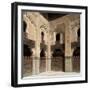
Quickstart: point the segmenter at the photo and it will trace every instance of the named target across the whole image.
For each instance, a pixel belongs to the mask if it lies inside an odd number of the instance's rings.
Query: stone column
[[[71,28],[69,23],[67,22],[65,26],[65,72],[72,72],[72,63],[71,50]]]
[[[35,56],[35,49],[32,49],[33,53],[33,57],[32,55],[33,59],[32,64],[33,64],[32,69],[32,74],[35,75],[36,73],[36,65],[35,61],[36,63]]]
[[[51,71],[51,44],[50,40],[51,42],[50,37],[49,31],[47,34],[48,39],[47,46],[47,53],[46,66],[46,71]]]
[[[40,62],[40,30],[36,30],[36,35],[35,48],[35,74],[39,74]],[[38,28],[37,27],[37,29],[38,29]]]

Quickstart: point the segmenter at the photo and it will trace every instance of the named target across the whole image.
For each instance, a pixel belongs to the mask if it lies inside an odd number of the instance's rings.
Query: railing
[[[40,72],[45,72],[46,70],[46,59],[48,58],[44,57],[40,57]]]
[[[80,72],[80,56],[73,56],[72,59],[73,65],[72,63],[73,68],[73,71],[76,72]]]
[[[22,65],[23,63],[22,67],[23,71],[22,69],[23,73],[23,76],[28,76],[32,75],[33,64],[33,60],[39,60],[40,61],[39,65],[40,64],[39,68],[40,72],[45,72],[46,70],[46,60],[51,60],[51,70],[54,71],[64,71],[65,69],[64,70],[65,66],[65,61],[64,57],[53,57],[49,58],[43,57],[39,58],[35,57],[25,56],[23,60],[23,61]],[[73,71],[76,72],[80,72],[80,57],[78,56],[74,57],[72,57],[72,61]]]
[[[27,76],[32,75],[33,64],[33,60],[40,60],[40,69],[39,67],[41,73],[42,72],[46,71],[46,57],[42,57],[40,58],[36,57],[24,56],[22,68],[23,68],[22,72],[23,70],[23,76]]]
[[[24,56],[23,65],[22,64],[23,71],[22,69],[23,73],[23,76],[27,76],[32,75],[32,70],[33,64],[32,60],[33,62],[33,58],[28,56]]]
[[[51,65],[51,70],[54,71],[64,71],[64,57],[53,57],[52,59],[51,57],[51,62],[52,60]]]
[[[40,61],[39,65],[40,64],[39,68],[40,72],[45,72],[46,70],[46,60],[51,60],[51,70],[54,71],[64,71],[64,58],[60,57],[54,57],[50,58],[42,57],[39,58],[35,57],[25,56],[24,58],[22,68],[23,66],[23,76],[33,75],[32,74],[33,64],[33,60],[39,60]]]

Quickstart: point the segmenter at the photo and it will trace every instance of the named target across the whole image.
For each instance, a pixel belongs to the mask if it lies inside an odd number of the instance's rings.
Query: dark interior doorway
[[[59,42],[60,40],[60,33],[57,33],[56,36],[56,42]]]
[[[27,25],[25,21],[23,21],[23,32],[26,32],[26,29]]]
[[[24,44],[24,56],[32,56],[33,52],[32,51],[30,47],[29,49],[29,46]]]

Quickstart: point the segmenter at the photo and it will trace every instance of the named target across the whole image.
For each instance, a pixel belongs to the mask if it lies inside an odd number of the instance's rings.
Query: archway
[[[52,56],[51,69],[54,71],[64,71],[64,55],[63,51],[59,48],[57,50],[56,48],[53,52]]]

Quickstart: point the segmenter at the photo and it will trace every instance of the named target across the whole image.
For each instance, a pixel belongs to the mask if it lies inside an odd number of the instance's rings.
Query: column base
[[[51,59],[49,58],[50,59],[46,59],[46,71],[51,71]]]
[[[72,66],[72,57],[68,56],[69,57],[65,57],[65,72],[72,72],[73,71]]]
[[[33,73],[31,74],[35,75],[39,74],[39,64],[40,66],[39,61],[41,61],[36,59],[38,58],[34,58],[33,61]]]

